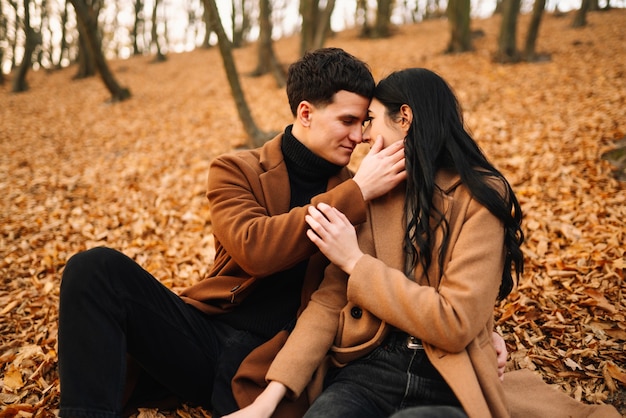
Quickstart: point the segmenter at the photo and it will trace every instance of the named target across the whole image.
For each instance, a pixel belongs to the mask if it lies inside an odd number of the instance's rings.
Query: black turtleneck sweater
[[[236,309],[220,316],[223,321],[238,329],[243,329],[269,338],[292,323],[300,305],[302,285],[307,266],[309,260],[304,260],[291,268],[260,279],[256,287]],[[292,135],[290,125],[285,129],[281,146],[289,177],[290,190],[283,193],[290,193],[290,208],[303,206],[309,203],[313,197],[326,191],[329,178],[339,172],[342,168],[323,159],[314,154]],[[281,254],[267,254],[267,257],[281,257]]]

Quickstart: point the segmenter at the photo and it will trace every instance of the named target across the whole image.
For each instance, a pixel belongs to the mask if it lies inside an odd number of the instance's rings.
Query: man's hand
[[[379,135],[368,153],[362,161],[354,177],[354,180],[360,188],[365,201],[372,200],[385,194],[391,190],[406,178],[404,151],[404,145],[403,141],[398,141],[383,149],[383,138]]]
[[[508,354],[505,341],[495,330],[492,334],[492,342],[496,350],[497,356],[498,375],[501,381],[505,380],[504,379],[504,375],[506,364],[507,356]]]

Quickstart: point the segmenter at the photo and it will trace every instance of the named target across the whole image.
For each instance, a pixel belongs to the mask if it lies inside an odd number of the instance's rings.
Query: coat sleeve
[[[460,352],[478,335],[493,314],[493,310],[504,267],[504,252],[503,248],[504,232],[501,222],[484,207],[471,198],[460,213],[456,215],[451,230],[449,256],[444,263],[444,270],[438,278],[429,278],[432,285],[419,285],[427,281],[420,277],[415,281],[409,280],[403,272],[389,267],[379,260],[369,255],[364,255],[358,262],[348,281],[348,300],[369,311],[382,320],[448,352]],[[439,284],[433,284],[431,280],[439,280]]]
[[[210,203],[214,235],[226,251],[244,271],[251,276],[262,277],[287,269],[306,259],[316,252],[317,248],[306,236],[307,225],[304,219],[308,206],[297,207],[285,213],[270,215],[266,196],[273,194],[289,194],[286,168],[282,177],[287,190],[264,190],[259,177],[266,174],[260,167],[258,161],[252,162],[234,154],[221,157],[213,161],[209,171],[208,196]],[[342,210],[355,225],[364,221],[366,206],[359,187],[353,180],[347,180],[334,188],[312,199],[311,204],[325,202]]]
[[[323,361],[334,341],[338,326],[340,311],[346,303],[346,295],[347,275],[331,263],[326,270],[325,277],[317,291],[313,294],[309,303],[298,319],[295,327],[285,344],[272,363],[265,379],[269,381],[278,381],[284,384],[289,390],[290,397],[298,397],[303,391],[312,378],[313,374]]]

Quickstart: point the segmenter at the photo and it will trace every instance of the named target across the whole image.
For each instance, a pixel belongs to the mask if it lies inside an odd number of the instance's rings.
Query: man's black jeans
[[[237,409],[230,387],[230,381],[242,360],[249,352],[266,340],[248,332],[236,330],[186,303],[128,257],[112,249],[100,247],[77,254],[70,259],[64,271],[61,285],[59,315],[58,355],[61,390],[60,417],[121,417],[127,377],[127,356],[131,356],[148,378],[159,384],[166,392],[182,401],[212,409],[215,417],[229,413]]]

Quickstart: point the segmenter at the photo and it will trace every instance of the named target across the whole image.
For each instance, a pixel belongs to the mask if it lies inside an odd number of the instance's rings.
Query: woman
[[[266,376],[271,383],[253,404],[254,416],[270,416],[283,395],[293,399],[303,392],[316,369],[324,370],[329,363],[324,361],[330,347],[331,367],[323,390],[304,417],[388,417],[397,412],[415,417],[508,417],[492,339],[494,302],[507,296],[514,284],[512,270],[518,278],[523,270],[521,208],[506,178],[488,161],[464,126],[460,107],[452,91],[443,79],[427,69],[407,69],[392,74],[378,83],[363,133],[364,140],[383,140],[385,146],[403,139],[405,147],[407,182],[370,204],[368,222],[355,230],[340,211],[322,204],[310,209],[306,219],[311,229],[307,234],[333,264]]]

